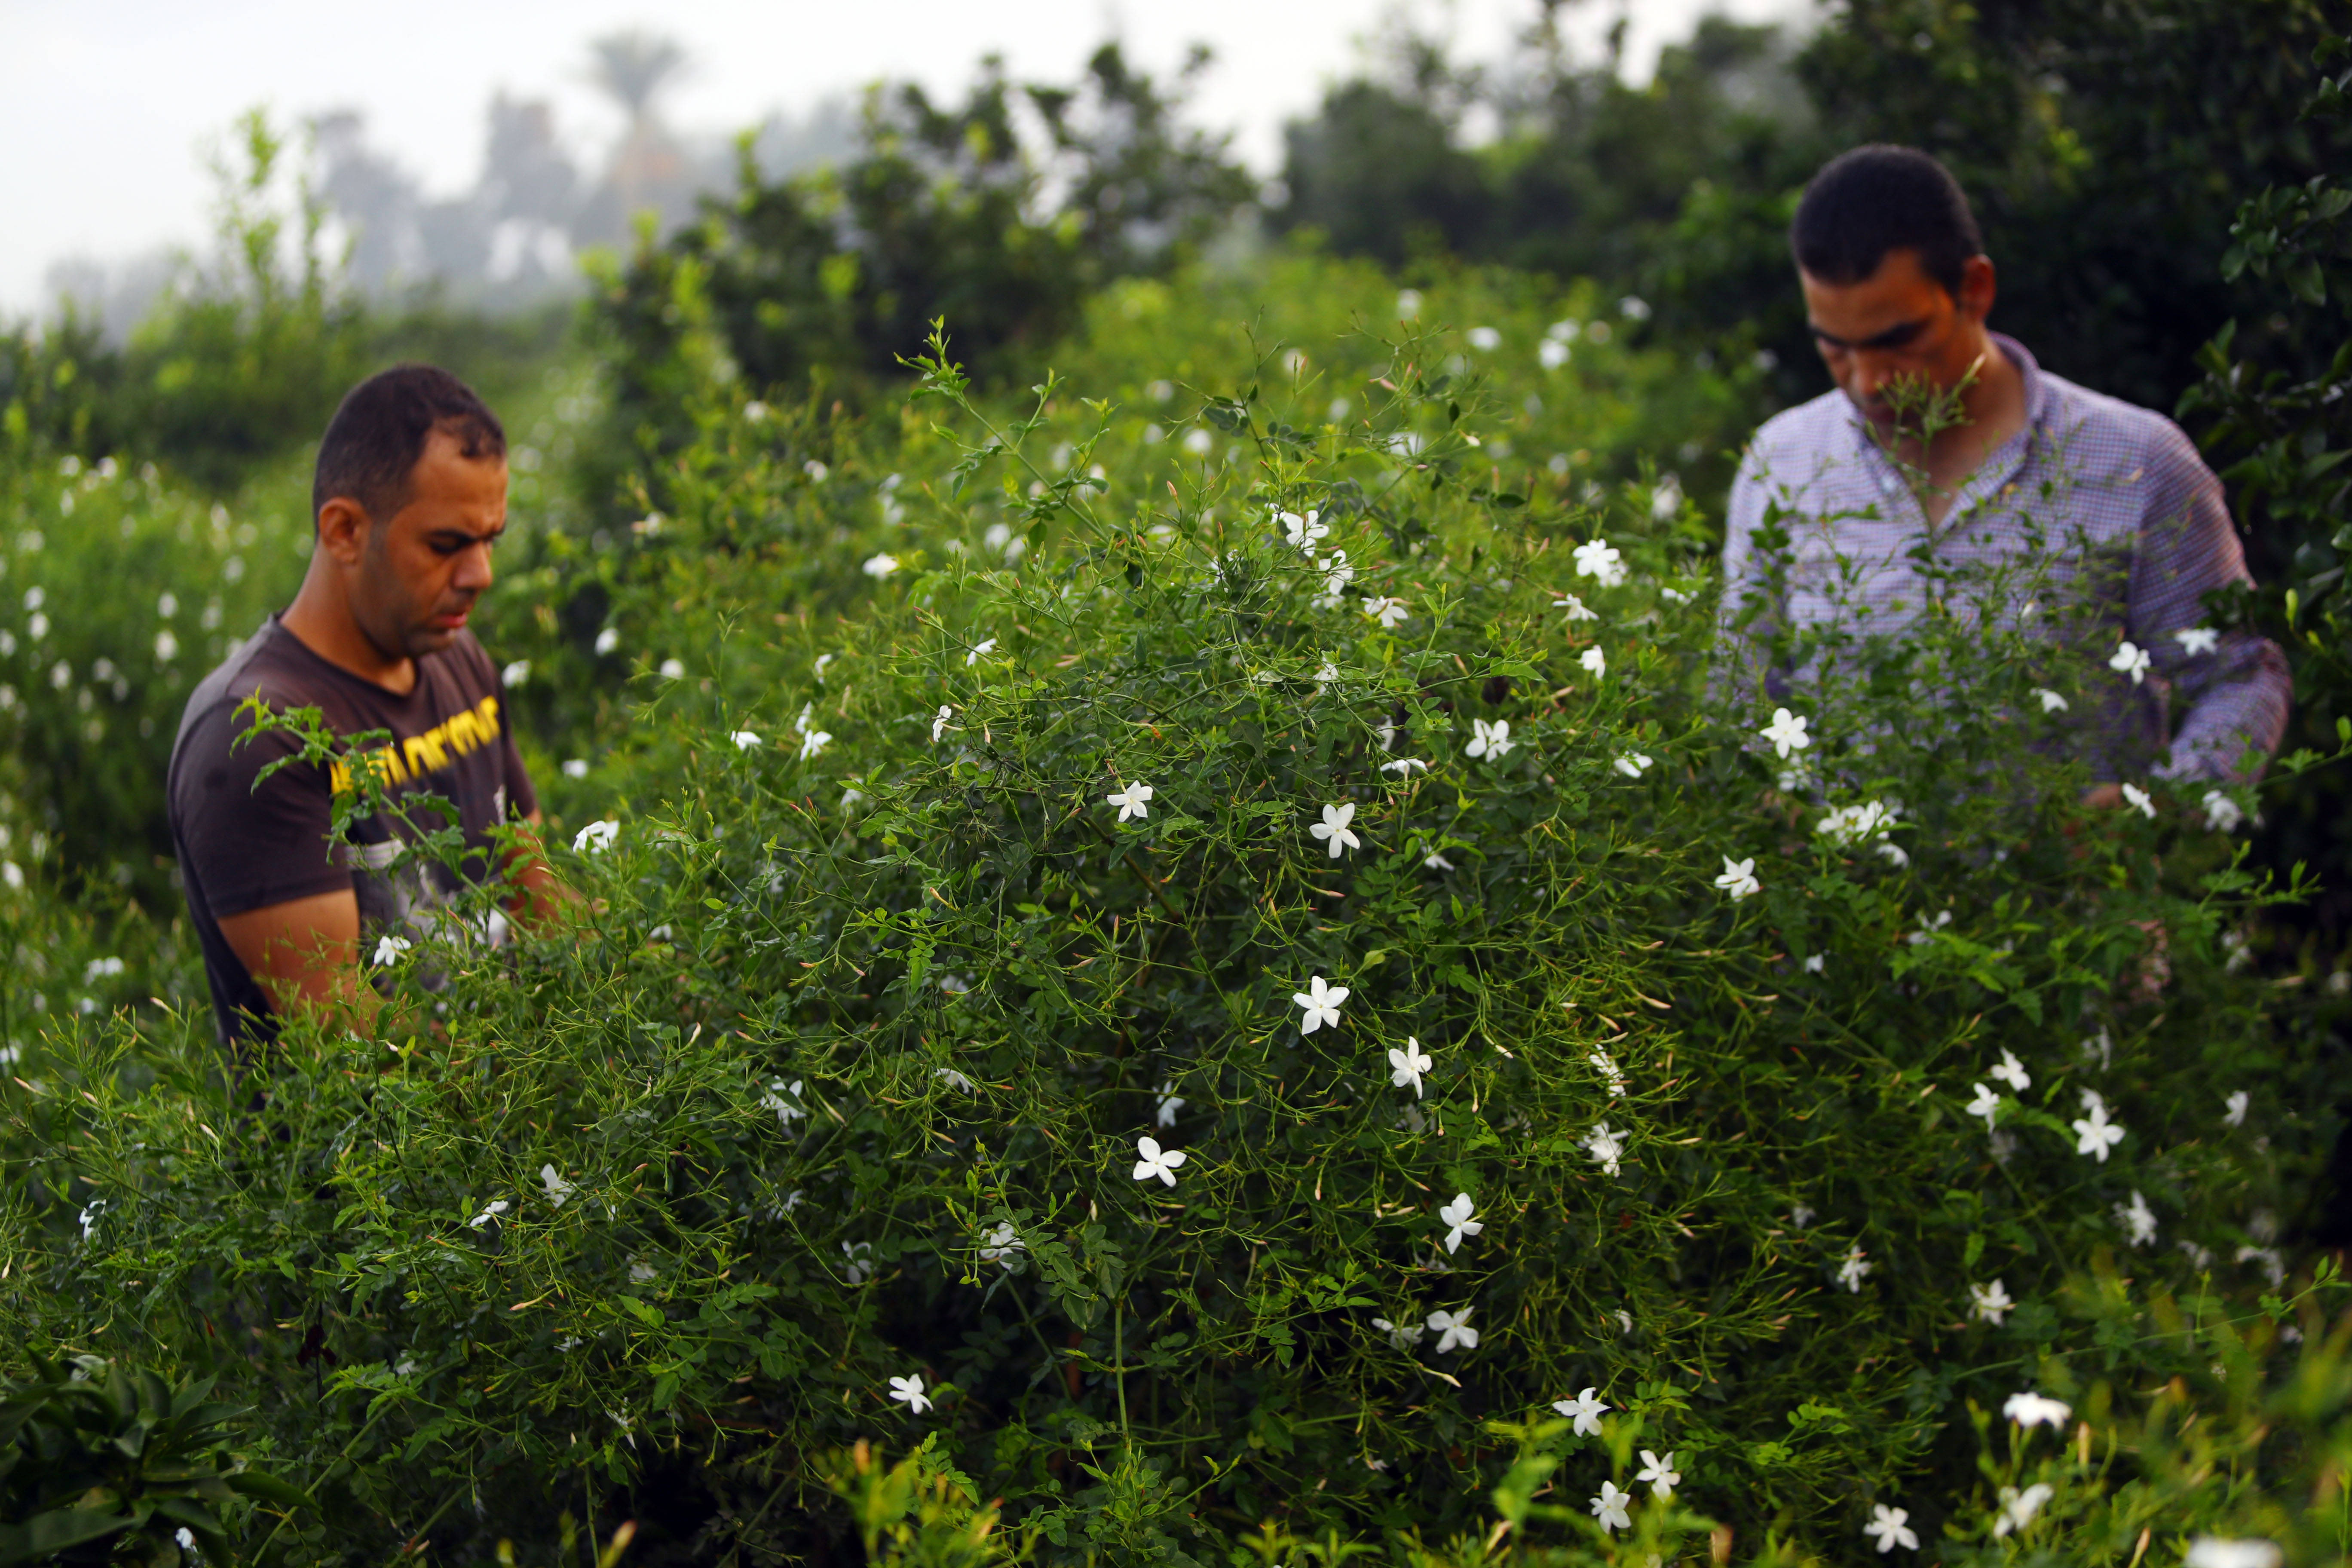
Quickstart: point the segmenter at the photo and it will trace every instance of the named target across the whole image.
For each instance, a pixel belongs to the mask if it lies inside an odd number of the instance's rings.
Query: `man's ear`
[[[1997,296],[1997,270],[1990,256],[1979,254],[1965,261],[1957,303],[1962,314],[1979,323],[1988,318]]]
[[[352,498],[337,496],[327,500],[318,512],[317,530],[319,545],[338,563],[348,567],[358,563],[364,549],[372,521],[364,508]]]

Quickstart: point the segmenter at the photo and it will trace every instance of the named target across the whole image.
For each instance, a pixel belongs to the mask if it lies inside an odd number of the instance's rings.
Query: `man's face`
[[[372,521],[350,598],[362,629],[387,658],[412,658],[446,648],[464,627],[475,602],[493,581],[491,549],[505,528],[508,470],[503,458],[466,458],[456,436],[436,428],[411,475],[411,496],[389,519]]]
[[[1893,426],[1898,414],[1889,388],[1905,382],[1942,393],[1950,392],[1967,378],[1984,349],[1980,328],[1992,302],[1992,263],[1981,256],[1969,261],[1958,298],[1924,271],[1915,250],[1889,251],[1871,277],[1847,285],[1826,282],[1801,269],[1800,275],[1814,341],[1833,380],[1866,417],[1883,427]]]

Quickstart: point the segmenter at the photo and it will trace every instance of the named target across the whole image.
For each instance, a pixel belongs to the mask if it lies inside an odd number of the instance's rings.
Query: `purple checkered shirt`
[[[2201,595],[2251,579],[2216,477],[2171,420],[2042,372],[2021,344],[1996,333],[1991,337],[2022,374],[2027,422],[1964,483],[1942,524],[1931,526],[1896,466],[1876,444],[1853,404],[1836,389],[1774,417],[1759,429],[1744,457],[1730,495],[1724,561],[1726,627],[1763,582],[1752,536],[1776,499],[1791,538],[1793,563],[1783,601],[1765,605],[1766,618],[1800,629],[1839,618],[1857,598],[1869,607],[1871,630],[1900,633],[1927,595],[1910,556],[1927,535],[1937,562],[1955,567],[2019,562],[2053,537],[2096,559],[2047,563],[2092,600],[2083,607],[2101,666],[2126,638],[2151,657],[2148,679],[2135,686],[2117,672],[2107,693],[2106,732],[2155,763],[2155,773],[2179,781],[2231,779],[2248,745],[2268,756],[2281,742],[2292,687],[2280,648],[2247,632],[2223,634],[2214,652],[2194,654],[2174,635],[2202,621]],[[1833,595],[1807,566],[1839,560],[1851,584]],[[2177,733],[2168,734],[2169,697],[2176,689],[2187,705]],[[1789,671],[1767,675],[1774,691],[1786,689]],[[2124,758],[2112,758],[2099,771],[2112,778]]]

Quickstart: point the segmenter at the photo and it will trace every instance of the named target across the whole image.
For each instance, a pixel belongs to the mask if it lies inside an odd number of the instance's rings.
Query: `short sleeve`
[[[330,838],[332,820],[331,785],[322,768],[297,760],[261,778],[270,763],[297,754],[298,742],[277,732],[238,742],[251,722],[238,716],[236,703],[218,702],[188,729],[173,782],[172,807],[188,876],[203,891],[206,907],[215,919],[352,888],[352,872],[336,864]]]

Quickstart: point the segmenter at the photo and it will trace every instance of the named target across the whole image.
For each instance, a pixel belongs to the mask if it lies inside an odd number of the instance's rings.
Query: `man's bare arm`
[[[543,927],[569,907],[583,905],[581,896],[560,879],[540,847],[538,831],[543,821],[542,814],[534,810],[525,820],[521,836],[529,846],[511,852],[503,869],[506,880],[514,890],[505,902],[509,912],[528,925]]]
[[[275,1013],[287,1019],[306,1014],[341,1015],[354,1024],[364,1024],[379,998],[361,982],[359,964],[360,921],[355,893],[345,889],[291,900],[221,918],[218,923],[224,938],[266,994]]]

